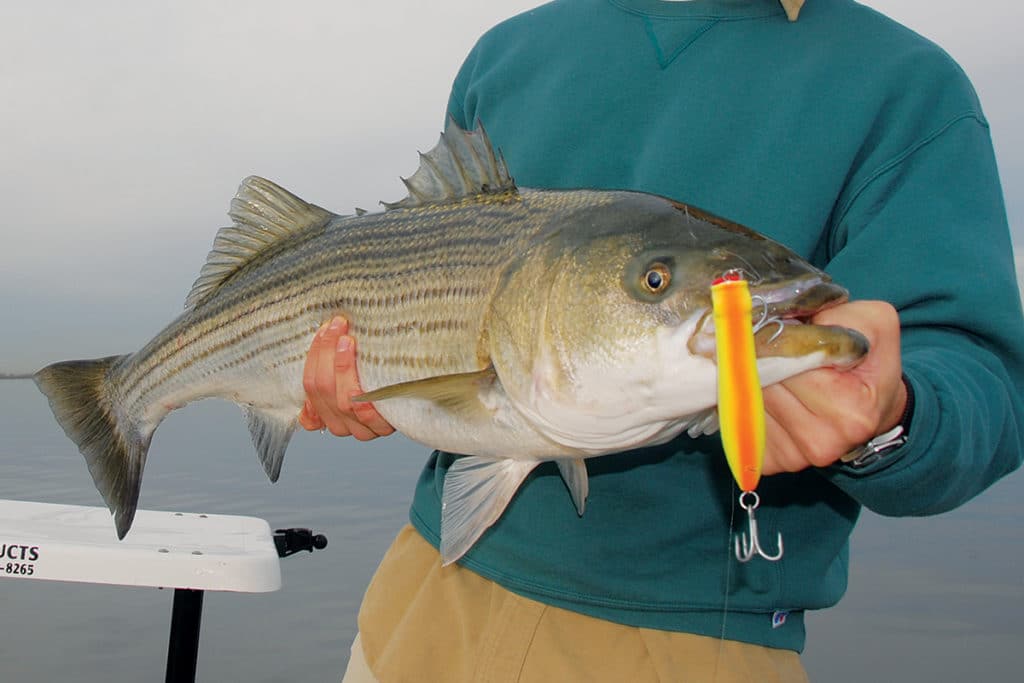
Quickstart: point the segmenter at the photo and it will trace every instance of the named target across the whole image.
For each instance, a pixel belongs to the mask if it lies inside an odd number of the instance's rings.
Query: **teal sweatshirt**
[[[629,189],[667,196],[743,223],[789,246],[849,288],[853,299],[886,299],[901,313],[903,366],[916,397],[909,443],[862,472],[840,466],[762,478],[759,524],[770,551],[778,530],[785,536],[785,557],[778,563],[757,560],[739,565],[729,550],[730,535],[746,523],[717,437],[679,438],[663,446],[587,460],[591,490],[585,516],[579,517],[553,464],[535,469],[502,517],[461,561],[466,567],[518,593],[542,602],[625,624],[711,635],[800,651],[804,643],[803,611],[834,605],[846,590],[850,535],[862,505],[884,515],[929,515],[952,509],[979,493],[1021,463],[1024,330],[1007,223],[988,126],[967,76],[947,54],[925,39],[870,9],[847,0],[812,0],[791,24],[776,0],[565,0],[547,4],[499,25],[480,39],[455,80],[449,111],[463,127],[482,121],[521,187]],[[437,545],[443,477],[454,456],[435,453],[418,482],[410,518],[423,537]]]

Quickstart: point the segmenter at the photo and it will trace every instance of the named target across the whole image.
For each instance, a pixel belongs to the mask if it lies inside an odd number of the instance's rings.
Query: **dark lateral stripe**
[[[298,363],[305,363],[306,353],[302,353],[286,357],[275,362],[269,365],[269,366],[273,371],[281,367]]]
[[[240,306],[224,313],[235,313],[231,317],[189,340],[177,343],[172,335],[146,362],[139,364],[134,373],[125,380],[125,386],[139,386],[156,368],[163,367],[165,374],[161,381],[142,391],[142,395],[147,395],[185,370],[238,343],[243,339],[262,330],[284,327],[314,310],[321,309],[370,309],[391,306],[388,302],[378,297],[370,296],[361,297],[348,296],[330,300],[308,302],[305,306],[287,312],[259,325],[240,327],[235,324],[245,317],[254,313],[250,305],[239,311]],[[483,294],[484,288],[462,285],[455,287],[437,287],[402,293],[410,300],[438,300],[447,295],[456,298],[474,298]],[[190,356],[186,354],[192,346],[222,331],[228,335],[234,324],[235,330],[228,338],[205,348]],[[272,302],[260,306],[260,310],[268,310],[307,295],[310,290],[301,290]],[[176,356],[181,357],[181,362],[171,367],[167,362]],[[253,356],[277,346],[261,346]],[[311,333],[303,329],[291,341]],[[325,284],[329,286],[344,281],[339,279]]]
[[[377,253],[393,248],[396,243],[414,240],[421,246],[442,246],[455,240],[492,239],[504,232],[509,237],[509,230],[497,231],[496,226],[520,225],[530,212],[510,212],[509,205],[498,207],[488,204],[459,203],[454,205],[425,207],[363,216],[337,216],[320,229],[297,233],[289,239],[275,244],[253,257],[249,266],[262,266],[287,252],[322,252],[328,244],[332,249],[340,246],[349,252],[360,248]],[[521,228],[514,232],[522,233]]]
[[[310,332],[303,330],[257,348],[247,353],[237,357],[219,366],[219,369],[226,369],[241,366],[257,357],[271,352],[279,348],[309,337]]]
[[[511,229],[518,221],[511,220],[508,216],[495,215],[489,219],[475,211],[471,222],[467,222],[467,217],[459,215],[440,215],[436,218],[424,216],[399,221],[385,214],[373,221],[359,219],[366,222],[347,222],[329,225],[321,234],[305,235],[290,244],[290,250],[320,252],[328,245],[332,248],[341,247],[347,251],[360,250],[378,253],[391,252],[398,256],[401,252],[394,251],[404,243],[414,242],[420,248],[443,247],[456,241],[466,242],[515,239],[520,236]]]
[[[464,331],[470,328],[470,321],[464,320],[445,319],[423,322],[409,321],[386,326],[350,325],[350,333],[358,338],[371,337],[388,337],[411,333],[426,334],[440,332]]]
[[[124,367],[126,389],[135,394],[158,368],[164,373],[155,385],[162,385],[184,371],[262,329],[287,325],[316,312],[358,308],[365,311],[419,303],[429,299],[461,299],[481,296],[493,286],[493,280],[478,272],[506,262],[511,253],[521,251],[554,213],[564,212],[566,197],[573,193],[535,193],[530,201],[476,204],[468,202],[453,205],[420,207],[364,216],[333,219],[324,229],[301,234],[266,251],[238,271],[205,304],[181,317],[154,339]],[[237,325],[247,316],[294,304],[302,304],[259,326]],[[480,284],[455,287],[410,287],[403,281],[427,277],[434,283],[465,276],[464,282],[475,280]],[[365,334],[387,334],[384,322],[372,328],[365,319]],[[192,356],[207,339],[223,335],[223,339]],[[343,295],[327,294],[341,288],[351,289]],[[306,329],[293,334],[310,335]]]
[[[287,329],[276,320],[246,330],[241,334],[205,348],[195,356],[174,367],[164,366],[165,374],[161,381],[153,384],[140,391],[138,400],[144,404],[147,397],[169,381],[186,370],[219,353],[238,344],[239,340],[261,329],[278,328]],[[223,363],[210,370],[217,372],[241,365],[259,356],[291,343],[310,336],[310,332],[306,330],[300,330],[287,336],[264,344],[236,357],[231,357]],[[155,364],[149,372],[160,366]]]
[[[386,367],[401,367],[417,369],[445,369],[448,365],[447,360],[442,357],[423,355],[401,354],[376,354],[368,352],[360,352],[359,362],[367,364]]]
[[[298,273],[296,266],[277,272],[271,282],[250,282],[209,300],[209,304],[196,311],[191,323],[184,327],[166,331],[169,338],[153,340],[157,348],[152,350],[150,362],[142,364],[148,367],[151,362],[159,365],[178,353],[189,350],[192,345],[210,334],[214,334],[256,310],[261,310],[302,297],[308,297],[312,289],[348,286],[355,290],[367,288],[372,273],[351,272],[351,269],[335,270],[328,279],[318,279],[318,268],[304,268]],[[367,308],[377,308],[390,302],[416,300],[447,293],[436,289],[414,296],[407,284],[395,288],[391,296],[380,296],[374,284],[374,296],[360,296],[350,295],[341,300],[312,302],[298,313],[307,312],[316,307],[361,306]],[[438,270],[453,270],[452,277],[459,277],[458,270],[480,267],[479,259],[443,264],[428,263],[408,270],[404,279]],[[453,296],[476,296],[480,290],[452,292]],[[142,380],[135,372],[127,380],[132,383]],[[267,292],[278,294],[267,299]],[[225,317],[221,322],[212,322]]]
[[[374,254],[363,256],[357,254],[345,254],[350,260],[343,264],[333,264],[322,254],[311,254],[305,259],[301,253],[296,255],[283,267],[264,274],[260,280],[240,283],[217,294],[203,310],[197,311],[198,315],[213,316],[223,310],[279,290],[291,290],[298,282],[308,287],[330,284],[370,282],[382,278],[407,280],[424,273],[465,268],[491,268],[508,258],[495,255],[478,241],[470,241],[464,244],[452,243],[448,248],[432,251],[410,249],[408,255],[417,255],[406,264],[389,254]],[[394,288],[401,289],[404,285],[400,281]],[[489,260],[481,255],[492,255]],[[320,279],[329,274],[330,278]]]
[[[506,260],[505,256],[497,254],[495,248],[504,242],[506,238],[453,240],[446,244],[430,245],[415,244],[400,248],[382,249],[361,248],[345,250],[346,263],[332,265],[327,255],[333,253],[328,245],[322,253],[312,254],[296,253],[284,267],[265,274],[259,282],[249,282],[223,292],[219,304],[230,308],[239,298],[251,296],[253,290],[271,291],[287,286],[298,278],[315,277],[314,273],[327,270],[343,273],[346,279],[353,281],[367,280],[377,277],[406,278],[425,271],[462,267],[487,267]]]
[[[399,236],[414,235],[419,238],[442,237],[449,236],[454,232],[482,231],[481,227],[493,224],[508,224],[522,222],[532,207],[519,203],[493,203],[477,204],[466,202],[452,205],[433,205],[366,215],[362,217],[348,217],[330,225],[328,229],[353,232],[361,240],[386,240]]]
[[[172,358],[186,354],[196,345],[221,332],[226,332],[231,326],[257,310],[265,310],[273,306],[263,304],[257,308],[250,306],[223,322],[216,323],[214,318],[198,321],[193,325],[185,327],[182,332],[192,332],[187,339],[179,339],[180,334],[175,334],[177,328],[170,328],[153,342],[156,346],[149,355],[143,358],[124,379],[124,386],[129,387],[138,386],[154,371],[162,367],[167,370],[167,377],[153,386],[158,386],[185,369],[211,354],[211,349],[225,348],[258,331],[285,324],[311,312],[321,306],[320,302],[313,300],[302,307],[291,311],[277,320],[262,324],[238,328],[233,336],[227,340],[202,351],[196,357],[184,356],[184,360],[175,367],[168,368],[167,364]],[[300,291],[281,301],[297,299],[307,292]]]

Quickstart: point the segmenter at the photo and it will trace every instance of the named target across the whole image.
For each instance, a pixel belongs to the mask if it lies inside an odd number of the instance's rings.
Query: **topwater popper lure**
[[[729,466],[740,489],[739,504],[748,513],[749,539],[745,533],[735,539],[736,558],[745,563],[757,555],[772,562],[780,559],[783,553],[782,536],[778,534],[778,552],[774,555],[767,554],[760,545],[755,511],[761,502],[756,490],[762,472],[765,443],[765,416],[762,392],[757,370],[754,335],[756,330],[752,320],[753,298],[750,293],[748,283],[739,271],[730,271],[712,282],[711,291],[715,330],[718,383],[718,409],[721,439]],[[767,321],[761,320],[758,328]]]

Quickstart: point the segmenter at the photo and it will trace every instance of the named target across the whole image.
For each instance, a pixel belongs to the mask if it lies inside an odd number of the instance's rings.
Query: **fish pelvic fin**
[[[442,499],[440,551],[443,565],[448,565],[460,559],[476,542],[486,530],[498,520],[529,473],[540,463],[536,461],[501,459],[476,456],[465,456],[455,460],[445,476]]]
[[[583,516],[585,509],[585,505],[589,492],[589,479],[584,459],[578,458],[570,460],[559,459],[555,461],[562,477],[568,489],[579,516]]]
[[[252,440],[264,469],[271,482],[277,482],[281,469],[285,452],[291,437],[296,427],[297,419],[295,415],[259,411],[253,408],[244,408],[243,411],[247,419]]]
[[[500,151],[494,148],[481,124],[473,131],[464,130],[449,116],[444,131],[435,147],[425,154],[421,152],[419,169],[409,178],[401,178],[409,191],[408,197],[393,203],[381,202],[387,210],[410,208],[435,204],[453,203],[468,198],[482,199],[503,196],[509,200],[519,195]]]
[[[308,229],[321,228],[335,215],[321,207],[308,203],[272,182],[256,176],[251,176],[243,180],[231,203],[229,215],[235,223],[218,231],[206,262],[186,299],[185,308],[191,309],[209,297],[245,265],[255,260],[271,246],[292,235]]]
[[[113,515],[118,538],[123,539],[132,525],[138,502],[142,475],[154,427],[150,429],[124,422],[111,391],[112,386],[108,378],[110,368],[125,356],[113,356],[107,358],[58,362],[40,370],[33,376],[37,385],[47,398],[54,415],[66,434],[77,446],[85,458],[95,484]]]

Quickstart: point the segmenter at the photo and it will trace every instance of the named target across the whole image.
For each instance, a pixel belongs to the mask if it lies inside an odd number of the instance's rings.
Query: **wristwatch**
[[[862,469],[883,459],[892,451],[908,442],[910,422],[913,416],[914,395],[912,386],[904,373],[902,380],[906,388],[907,398],[904,411],[899,422],[896,426],[846,454],[841,459],[846,466],[856,469]]]

